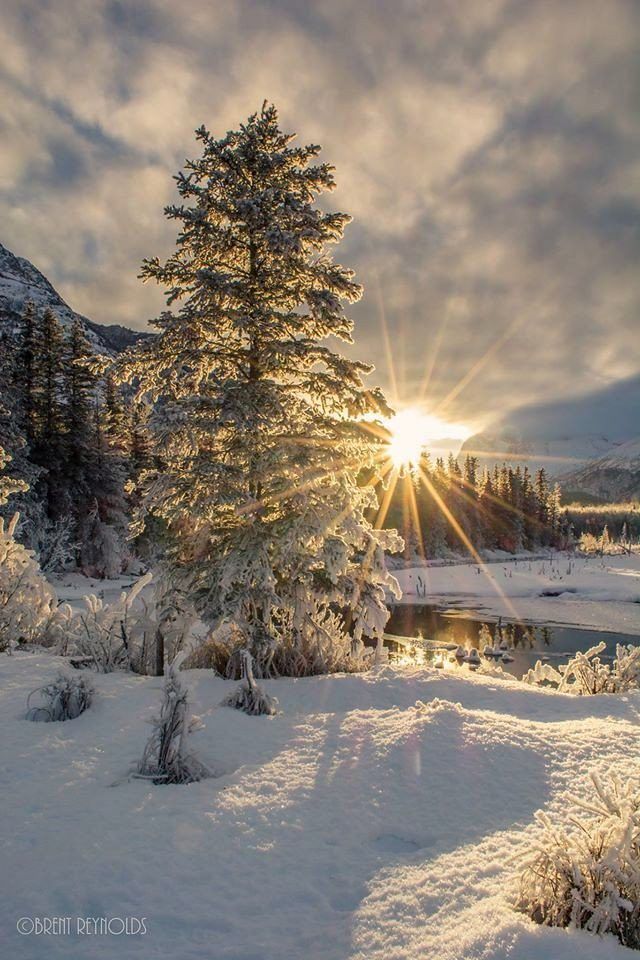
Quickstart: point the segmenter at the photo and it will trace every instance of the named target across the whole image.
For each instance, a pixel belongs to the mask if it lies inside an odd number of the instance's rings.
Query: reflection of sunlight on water
[[[455,608],[443,609],[427,604],[411,605],[401,604],[393,608],[385,634],[390,661],[401,665],[433,667],[445,670],[480,669],[485,672],[496,667],[519,679],[539,660],[566,661],[578,651],[585,651],[603,639],[608,645],[602,659],[613,659],[616,643],[637,644],[637,638],[617,633],[605,633],[586,628],[564,625],[551,626],[521,622],[481,622],[476,611]],[[476,659],[476,663],[469,662],[469,653],[473,650]]]
[[[421,628],[413,635],[414,623],[392,618],[386,634],[390,661],[402,666],[428,666],[444,670],[489,668],[502,667],[518,678],[529,666],[522,657],[534,652],[546,659],[544,651],[552,645],[552,634],[548,627],[537,627],[527,624],[504,623],[500,618],[497,623],[485,623],[465,617],[466,611],[444,612],[423,605],[419,608],[422,615],[429,614],[426,624],[428,637],[424,637]],[[397,609],[403,618],[410,612],[406,605]]]

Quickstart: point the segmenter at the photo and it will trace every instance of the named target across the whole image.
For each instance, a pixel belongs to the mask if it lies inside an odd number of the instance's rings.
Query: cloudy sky
[[[142,327],[162,306],[160,293],[135,279],[142,257],[169,252],[175,230],[162,216],[163,205],[174,198],[173,174],[196,149],[192,130],[203,122],[220,136],[269,99],[278,105],[283,127],[324,146],[324,157],[336,165],[339,188],[331,200],[355,218],[338,253],[365,286],[365,298],[355,309],[358,355],[377,364],[374,376],[399,403],[415,402],[426,384],[426,402],[445,416],[482,426],[504,407],[587,392],[640,371],[640,4],[635,0],[195,0],[187,4],[154,0],[3,0],[0,21],[0,240],[14,252],[33,260],[74,308],[96,320]]]

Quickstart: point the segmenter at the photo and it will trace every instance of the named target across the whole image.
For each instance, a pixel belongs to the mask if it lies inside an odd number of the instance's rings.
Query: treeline
[[[5,334],[0,369],[0,443],[12,457],[12,475],[30,485],[28,491],[12,499],[12,508],[21,510],[20,539],[36,553],[44,570],[75,566],[92,576],[117,577],[131,557],[126,538],[136,479],[151,457],[145,425],[110,379],[97,374],[97,358],[80,321],[65,329],[50,308],[39,312],[33,303],[26,303],[16,335]]]
[[[495,466],[492,471],[481,470],[477,458],[467,454],[462,464],[451,454],[447,460],[438,457],[434,463],[425,455],[418,470],[399,479],[385,521],[385,526],[396,527],[405,539],[405,556],[433,558],[468,551],[470,543],[474,550],[498,549],[511,552],[549,547],[564,549],[572,544],[573,537],[570,520],[560,504],[560,488],[550,482],[544,467],[532,475],[527,467]]]
[[[615,541],[636,543],[640,541],[640,502],[628,502],[628,503],[593,505],[567,504],[566,511],[577,539],[585,534],[597,538],[602,536],[606,527],[610,539]]]

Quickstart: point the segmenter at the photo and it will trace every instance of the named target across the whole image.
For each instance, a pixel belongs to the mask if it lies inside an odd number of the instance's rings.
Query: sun
[[[467,428],[460,424],[450,423],[435,416],[427,414],[416,408],[406,408],[394,416],[387,424],[391,435],[388,450],[389,457],[396,468],[409,468],[419,465],[421,458],[430,442],[446,438],[457,439],[466,439],[470,432]]]

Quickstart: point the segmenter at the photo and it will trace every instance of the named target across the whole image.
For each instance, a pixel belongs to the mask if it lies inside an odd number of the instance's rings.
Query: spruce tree
[[[111,372],[107,372],[104,385],[104,429],[110,445],[124,452],[130,447],[131,439],[130,435],[131,431],[130,417],[120,389],[115,382]]]
[[[124,490],[127,471],[126,462],[120,451],[110,445],[105,429],[106,414],[103,403],[94,400],[91,437],[91,459],[87,479],[88,499],[80,530],[80,564],[84,572],[89,575],[104,578],[114,578],[119,576],[128,558],[128,553],[125,542],[128,528],[127,505]]]
[[[20,321],[18,337],[18,348],[16,353],[13,378],[19,401],[19,414],[22,430],[28,444],[33,444],[36,431],[36,356],[37,320],[35,307],[32,301],[26,301]]]
[[[67,512],[69,504],[65,492],[65,480],[62,467],[63,447],[63,429],[61,395],[62,391],[63,343],[62,327],[51,309],[46,308],[36,325],[34,387],[34,461],[45,469],[43,499],[49,519],[57,519]]]
[[[91,421],[96,379],[89,366],[89,362],[93,355],[91,347],[80,321],[75,320],[70,331],[65,338],[63,354],[64,360],[64,404],[62,410],[65,441],[65,463],[69,485],[73,488],[76,495],[84,495],[91,456]]]
[[[364,388],[363,377],[371,367],[340,355],[325,342],[330,336],[351,343],[352,325],[343,305],[358,300],[362,292],[351,271],[333,262],[326,247],[340,240],[350,217],[315,206],[316,197],[335,188],[332,166],[315,162],[319,146],[292,146],[293,136],[280,131],[276,109],[266,105],[238,129],[217,140],[202,126],[195,134],[204,152],[175,178],[182,202],[167,208],[166,215],[180,224],[176,250],[164,264],[157,259],[143,262],[142,277],[166,286],[168,305],[179,307],[154,321],[160,335],[127,352],[115,365],[118,379],[137,383],[137,396],[156,403],[150,425],[163,469],[150,471],[141,509],[165,521],[172,537],[164,562],[175,586],[186,591],[209,624],[232,618],[245,635],[258,676],[289,669],[280,653],[287,646],[295,660],[322,664],[317,649],[348,643],[343,613],[352,617],[355,637],[380,634],[388,617],[384,588],[397,586],[385,569],[384,551],[403,547],[395,531],[375,531],[365,513],[376,505],[373,488],[357,484],[359,471],[373,465],[383,443],[365,417],[388,413],[382,394]]]

